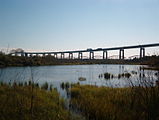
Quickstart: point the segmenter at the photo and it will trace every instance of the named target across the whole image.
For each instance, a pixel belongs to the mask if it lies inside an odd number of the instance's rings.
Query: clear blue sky
[[[151,43],[159,43],[159,0],[0,0],[0,47],[7,47],[7,44],[9,44],[11,48],[20,48],[36,50],[66,50],[83,49],[90,48],[107,47],[116,46],[131,45]]]

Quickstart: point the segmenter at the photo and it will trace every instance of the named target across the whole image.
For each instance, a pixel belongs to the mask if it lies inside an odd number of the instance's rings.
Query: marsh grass
[[[9,85],[1,82],[0,87],[0,120],[70,120],[72,119],[69,112],[65,109],[64,104],[64,100],[60,98],[58,92],[53,89],[51,89],[51,91],[43,89],[35,85],[34,87],[33,98],[32,111],[30,111],[31,102],[30,98],[32,97],[31,91],[32,83],[24,83],[26,84],[18,83],[14,83],[13,85]]]
[[[159,118],[159,87],[139,87],[119,88],[115,88],[101,87],[85,85],[74,85],[72,89],[71,90],[71,105],[74,109],[78,109],[88,120],[158,120]]]
[[[64,91],[64,89],[68,90],[71,86],[72,85],[68,82],[64,83],[66,82],[62,82],[60,85],[60,86]]]
[[[116,75],[115,75],[107,72],[103,74],[99,74],[99,76],[97,77],[102,78],[104,77],[105,80],[108,80],[116,78],[120,79],[121,78],[127,78],[127,79],[131,77],[132,75],[133,74],[138,74],[136,72],[134,73],[130,74],[132,73],[128,73],[128,72]]]

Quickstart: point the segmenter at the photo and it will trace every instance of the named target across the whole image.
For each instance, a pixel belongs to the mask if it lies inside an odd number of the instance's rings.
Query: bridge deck
[[[154,47],[159,46],[159,43],[155,43],[153,44],[147,44],[141,45],[127,46],[120,47],[106,48],[102,48],[98,49],[100,48],[96,49],[88,50],[83,50],[69,51],[54,52],[26,52],[24,53],[33,54],[51,54],[66,53],[74,53],[85,52],[89,52],[93,51],[91,52],[98,51],[108,51],[113,50],[128,49],[140,48],[144,47],[142,48],[149,47]]]

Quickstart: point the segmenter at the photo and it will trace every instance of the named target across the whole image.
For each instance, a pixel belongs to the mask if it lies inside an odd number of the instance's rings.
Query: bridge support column
[[[69,59],[73,59],[73,53],[69,53]]]
[[[79,52],[78,55],[78,59],[82,59],[82,52]]]
[[[64,59],[64,53],[61,53],[61,59]]]
[[[107,59],[108,58],[108,54],[107,51],[103,51],[103,59]]]
[[[92,52],[92,59],[94,59],[94,52]]]
[[[141,47],[140,50],[140,58],[146,57],[145,56],[145,48]]]
[[[124,59],[124,49],[120,49],[119,52],[119,59]]]
[[[89,59],[94,59],[94,52],[91,51],[89,55]]]
[[[24,53],[25,57],[28,57],[28,53]]]
[[[43,55],[43,57],[47,56],[44,54],[46,53],[41,54]]]
[[[21,56],[24,56],[24,52],[23,53],[22,51]]]
[[[125,57],[124,50],[123,48],[122,55],[122,59],[126,58]]]

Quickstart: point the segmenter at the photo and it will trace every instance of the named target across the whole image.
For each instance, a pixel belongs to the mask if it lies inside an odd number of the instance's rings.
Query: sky
[[[159,0],[0,0],[0,48],[22,48],[25,50],[39,51],[43,51],[47,50],[52,51],[75,50],[91,48],[105,48],[119,46],[135,45],[142,44],[155,43],[159,43]]]

